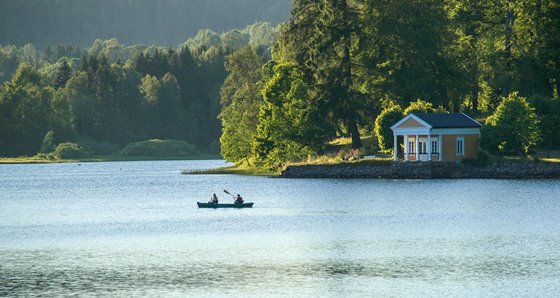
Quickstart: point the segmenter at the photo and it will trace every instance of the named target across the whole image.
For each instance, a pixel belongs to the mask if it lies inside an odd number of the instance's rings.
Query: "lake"
[[[270,296],[439,297],[443,296],[462,297],[484,296],[501,297],[557,297],[560,290],[560,180],[367,180],[285,179],[228,175],[181,175],[183,169],[206,169],[225,165],[222,160],[208,161],[158,161],[0,165],[0,296],[59,296],[63,295],[106,296],[229,296],[252,297]],[[253,209],[198,209],[195,201],[207,201],[215,191],[222,202],[232,201],[224,189],[255,203]]]

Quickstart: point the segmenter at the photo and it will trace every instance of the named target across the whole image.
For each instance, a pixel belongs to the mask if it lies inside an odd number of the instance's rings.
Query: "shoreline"
[[[504,161],[492,162],[486,165],[477,165],[473,164],[441,161],[427,162],[404,162],[400,161],[385,164],[377,163],[349,163],[322,165],[289,165],[282,171],[279,177],[284,178],[319,178],[328,179],[351,178],[388,179],[560,179],[560,163],[543,161],[537,162]]]
[[[0,164],[41,164],[56,163],[97,162],[107,162],[130,161],[149,161],[172,160],[204,160],[223,159],[220,155],[209,155],[189,156],[190,157],[179,156],[159,157],[145,156],[135,156],[131,157],[121,156],[96,156],[78,159],[50,159],[30,157],[0,157]]]

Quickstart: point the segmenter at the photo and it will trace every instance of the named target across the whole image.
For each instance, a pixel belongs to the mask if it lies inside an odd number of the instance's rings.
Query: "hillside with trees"
[[[249,85],[252,89],[239,94],[222,92],[223,113],[239,114],[242,109],[258,116],[257,121],[247,121],[243,133],[251,138],[251,147],[229,144],[230,122],[223,121],[222,150],[238,150],[233,154],[224,154],[229,160],[240,163],[253,161],[257,166],[277,169],[287,162],[304,160],[325,154],[327,142],[342,136],[349,136],[354,149],[362,148],[362,136],[376,131],[378,144],[383,151],[392,151],[393,139],[387,137],[389,126],[405,114],[412,112],[465,112],[481,120],[489,116],[488,125],[483,134],[492,134],[491,138],[483,136],[481,146],[495,154],[525,154],[533,148],[558,148],[560,144],[559,118],[560,106],[560,3],[554,0],[532,1],[500,1],[432,0],[427,1],[295,0],[290,20],[280,26],[278,41],[273,48],[271,60],[265,63],[249,53],[230,57],[229,75],[223,88],[234,91]],[[236,79],[245,65],[263,64],[262,71],[241,80]],[[520,136],[510,133],[515,130],[525,135]]]
[[[0,128],[0,156],[16,156],[52,153],[60,143],[70,150],[79,149],[85,151],[83,155],[105,155],[114,153],[127,144],[153,139],[186,141],[183,152],[191,145],[199,152],[219,154],[219,139],[221,132],[221,124],[217,117],[220,112],[220,89],[227,74],[224,65],[225,58],[237,50],[250,45],[264,60],[269,59],[271,47],[276,38],[276,28],[267,23],[256,23],[243,29],[228,31],[221,34],[205,29],[175,48],[139,45],[125,46],[115,39],[96,40],[91,47],[83,49],[71,45],[48,47],[40,51],[30,44],[20,47],[12,45],[0,47]],[[156,143],[145,144],[151,146]]]
[[[472,1],[468,0],[397,0],[377,1],[355,0],[293,0],[289,21],[279,24],[259,23],[220,33],[208,29],[199,31],[176,47],[137,44],[123,45],[115,38],[97,39],[89,46],[50,43],[43,47],[25,44],[6,45],[0,48],[0,150],[4,156],[41,154],[68,142],[78,145],[65,148],[86,148],[94,154],[113,151],[130,143],[138,144],[151,139],[173,139],[187,144],[172,143],[166,152],[220,152],[226,160],[261,168],[278,169],[288,162],[308,160],[331,153],[328,143],[341,137],[349,138],[353,150],[390,152],[393,147],[389,126],[405,114],[412,112],[464,112],[486,124],[482,130],[481,147],[491,153],[524,155],[535,149],[553,150],[560,148],[560,4],[555,0]],[[217,1],[193,2],[205,7],[220,3],[219,9],[230,8],[232,14],[239,8]],[[265,7],[275,7],[277,1],[261,1]],[[169,1],[165,5],[179,9],[184,5]],[[17,1],[23,7],[34,1]],[[262,7],[256,4],[247,13]],[[91,5],[110,5],[102,1]],[[148,146],[161,146],[156,141]],[[117,0],[115,5],[126,5]]]

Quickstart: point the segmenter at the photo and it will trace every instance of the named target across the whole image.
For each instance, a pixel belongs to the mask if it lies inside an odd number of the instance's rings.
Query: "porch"
[[[417,134],[413,135],[403,134],[394,134],[394,153],[393,160],[399,160],[399,152],[402,152],[402,160],[407,161],[442,161],[442,134],[433,135],[431,134]],[[399,144],[403,144],[402,148],[405,150],[399,150]],[[399,143],[399,137],[402,137],[402,143]]]

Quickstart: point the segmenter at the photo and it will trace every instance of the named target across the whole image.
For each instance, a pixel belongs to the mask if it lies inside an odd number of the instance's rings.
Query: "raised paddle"
[[[224,189],[224,193],[228,194],[235,198],[237,197],[231,194],[231,193]]]

